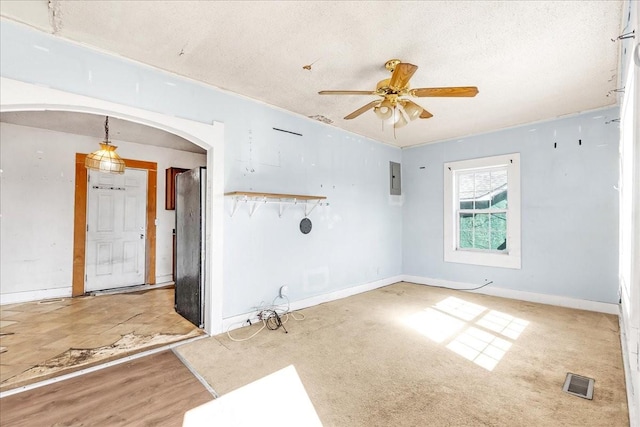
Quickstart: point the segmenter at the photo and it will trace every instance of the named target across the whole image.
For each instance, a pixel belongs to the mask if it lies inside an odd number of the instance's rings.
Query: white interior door
[[[145,278],[146,216],[147,170],[127,169],[123,175],[103,173],[92,170],[88,170],[87,211],[87,237],[85,255],[85,291],[109,289],[144,284]]]

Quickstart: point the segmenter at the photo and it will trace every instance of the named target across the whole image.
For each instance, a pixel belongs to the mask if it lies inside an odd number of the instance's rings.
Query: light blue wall
[[[402,207],[389,193],[389,160],[400,161],[400,150],[343,133],[312,122],[301,121],[291,130],[302,133],[303,137],[276,132],[264,125],[264,130],[257,124],[252,129],[250,145],[246,137],[233,145],[227,155],[227,168],[237,171],[227,182],[229,190],[274,191],[297,194],[325,195],[330,205],[318,207],[309,215],[313,225],[311,233],[304,236],[299,230],[299,222],[304,216],[304,206],[288,206],[280,219],[277,205],[261,205],[250,218],[249,207],[241,203],[233,217],[228,214],[234,205],[230,199],[226,202],[225,241],[225,289],[233,290],[225,300],[224,315],[229,316],[247,309],[247,301],[257,305],[262,301],[271,302],[280,286],[288,283],[291,299],[296,300],[401,274]],[[252,147],[252,162],[247,161],[248,144]]]
[[[331,206],[318,208],[311,214],[314,230],[306,237],[297,230],[303,207],[289,207],[279,219],[276,205],[262,206],[250,219],[245,205],[232,217],[225,213],[224,234],[224,317],[242,313],[263,301],[270,301],[283,283],[289,285],[292,301],[403,274],[480,284],[487,278],[499,287],[606,302],[617,302],[617,241],[618,205],[616,192],[618,127],[604,122],[618,117],[617,108],[453,141],[400,150],[236,96],[117,57],[101,53],[4,20],[0,28],[0,72],[2,76],[207,123],[225,122],[225,191],[246,190],[326,195]],[[444,263],[442,237],[442,166],[443,162],[507,153],[520,151],[522,166],[522,270],[513,270]],[[402,160],[404,206],[388,195],[388,162]],[[300,133],[302,137],[274,131],[273,126]],[[226,210],[231,211],[231,202],[227,199]]]
[[[619,117],[617,107],[571,117],[450,141],[403,150],[403,176],[406,201],[403,216],[403,273],[410,275],[482,285],[488,279],[497,287],[611,303],[617,303],[618,233],[618,194],[615,188],[618,178],[618,123],[604,123]],[[522,269],[517,270],[443,262],[443,162],[504,154],[521,152]]]
[[[225,213],[224,232],[224,292],[223,313],[225,317],[248,312],[262,301],[271,302],[281,285],[288,284],[293,301],[402,274],[402,205],[388,196],[388,161],[400,161],[401,150],[255,102],[124,59],[92,50],[2,19],[0,29],[0,74],[5,77],[206,123],[217,121],[225,123],[225,191],[248,190],[268,192],[325,195],[330,203],[329,207],[319,207],[310,215],[314,230],[306,236],[300,233],[297,226],[304,215],[302,206],[288,207],[280,219],[276,205],[262,206],[250,219],[245,205],[232,217]],[[298,132],[301,136],[273,131],[273,127]],[[227,213],[231,210],[231,200],[226,200]]]

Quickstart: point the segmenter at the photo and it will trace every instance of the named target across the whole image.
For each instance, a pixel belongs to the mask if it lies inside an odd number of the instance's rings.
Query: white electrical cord
[[[230,325],[227,331],[227,336],[228,334],[229,339],[235,342],[241,342],[246,341],[254,337],[263,330],[266,326],[266,321],[263,320],[262,323],[263,323],[262,327],[250,336],[245,338],[235,338],[231,336],[230,330],[232,325]]]
[[[267,325],[267,319],[269,315],[268,313],[277,313],[281,320],[281,324],[285,324],[288,320],[290,315],[295,320],[300,321],[305,319],[304,314],[300,313],[290,312],[290,301],[286,295],[281,296],[279,295],[275,297],[270,306],[264,306],[262,301],[259,307],[256,308],[257,312],[253,319],[262,321],[263,325],[258,330],[248,337],[244,338],[235,338],[230,334],[231,327],[239,323],[236,323],[228,326],[227,333],[229,339],[235,342],[240,342],[250,340],[261,332]],[[286,304],[276,304],[277,299],[282,299],[286,300]],[[244,324],[248,321],[252,326],[251,319],[247,319],[247,321],[240,323]],[[282,307],[286,305],[286,309]]]

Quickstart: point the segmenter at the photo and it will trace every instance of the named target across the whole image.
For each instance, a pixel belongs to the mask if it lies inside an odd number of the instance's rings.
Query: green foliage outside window
[[[481,249],[502,250],[506,249],[506,213],[486,214],[482,214],[460,213],[460,248],[467,249]]]
[[[482,209],[495,209],[499,210],[507,208],[507,191],[505,190],[497,194],[489,200],[481,201],[460,201],[461,208],[473,209],[475,205],[476,213],[460,213],[459,224],[459,233],[460,237],[459,248],[464,249],[507,250],[507,224],[506,213],[482,213]]]

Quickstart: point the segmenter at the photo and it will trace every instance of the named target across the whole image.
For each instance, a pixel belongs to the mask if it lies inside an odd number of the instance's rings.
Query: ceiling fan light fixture
[[[403,113],[402,109],[400,106],[394,110],[394,114],[395,118],[394,128],[399,128],[403,127],[409,123],[409,122]]]
[[[87,155],[85,159],[85,166],[87,169],[91,169],[106,173],[121,174],[125,173],[125,162],[116,152],[117,146],[111,145],[109,140],[108,129],[108,115],[105,120],[105,140],[100,143],[100,149]]]
[[[403,108],[407,115],[410,121],[412,121],[420,117],[421,114],[423,110],[423,108],[422,108],[413,102],[406,100],[402,102],[402,104]]]
[[[385,99],[379,104],[374,108],[374,112],[381,120],[385,121],[391,118],[394,112],[394,107],[389,100]]]
[[[372,109],[376,115],[382,122],[382,130],[387,125],[393,125],[394,129],[402,127],[417,119],[429,119],[434,115],[413,101],[403,98],[407,96],[418,97],[475,97],[478,93],[478,87],[472,86],[410,88],[410,80],[418,68],[415,64],[402,62],[398,59],[393,59],[386,62],[385,67],[392,74],[390,78],[381,80],[377,83],[375,91],[350,90],[327,90],[319,91],[319,95],[376,95],[382,97],[382,101],[375,100],[363,106],[344,117],[345,120],[351,120]]]

